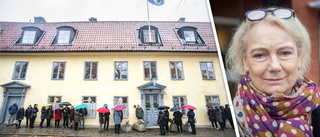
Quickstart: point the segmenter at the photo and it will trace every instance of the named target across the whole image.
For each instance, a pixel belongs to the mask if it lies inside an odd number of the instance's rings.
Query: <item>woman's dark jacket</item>
[[[182,116],[182,113],[179,111],[175,111],[173,115],[174,117],[174,121],[176,125],[182,125],[182,118],[181,120]]]
[[[74,119],[74,115],[75,111],[74,109],[70,109],[70,118],[73,119]]]
[[[188,119],[189,124],[190,123],[193,122],[194,123],[195,122],[194,118],[195,114],[194,112],[189,112],[187,113]]]
[[[111,112],[106,112],[108,113],[104,113],[105,120],[109,120],[110,118],[109,119],[110,113]]]
[[[158,118],[158,122],[159,126],[163,127],[163,125],[164,127],[166,123],[166,119],[167,119],[165,115],[163,113],[159,113]]]
[[[214,121],[215,120],[214,111],[214,110],[209,109],[207,115],[208,113],[209,119],[210,121]]]
[[[221,110],[219,109],[215,109],[214,112],[215,118],[217,121],[218,122],[223,122],[223,120],[221,114]]]
[[[36,118],[37,116],[37,112],[39,111],[38,108],[34,107],[33,109],[32,107],[32,113],[30,117],[31,118]]]
[[[51,119],[53,116],[53,110],[48,108],[46,111],[46,119]]]
[[[104,119],[104,113],[99,113],[99,123],[102,124],[103,124],[105,120]]]
[[[24,117],[25,110],[20,108],[19,108],[16,115],[16,119],[18,120],[22,120]]]
[[[32,113],[32,107],[30,108],[28,107],[25,112],[25,117],[30,118],[30,117]]]
[[[66,117],[64,116],[69,116],[70,112],[70,108],[68,107],[64,107],[66,108],[62,109],[63,116]]]
[[[41,119],[46,119],[47,114],[47,110],[45,108],[41,108]]]

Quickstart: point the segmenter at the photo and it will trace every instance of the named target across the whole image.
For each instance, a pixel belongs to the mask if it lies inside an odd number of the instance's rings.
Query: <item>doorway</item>
[[[157,123],[159,110],[158,109],[159,104],[158,101],[158,95],[156,94],[148,94],[144,95],[146,96],[145,102],[146,106],[146,124],[149,125],[156,125]]]

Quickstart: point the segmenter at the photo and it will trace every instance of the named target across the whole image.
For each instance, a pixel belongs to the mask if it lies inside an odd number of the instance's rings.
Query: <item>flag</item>
[[[163,0],[147,0],[152,4],[158,6],[160,6],[164,4],[166,2]]]

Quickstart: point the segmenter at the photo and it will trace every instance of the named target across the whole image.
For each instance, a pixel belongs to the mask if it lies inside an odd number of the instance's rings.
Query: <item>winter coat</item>
[[[30,118],[36,118],[37,116],[37,112],[39,111],[38,108],[34,107],[33,109],[32,107],[32,112]]]
[[[167,110],[168,111],[164,111],[164,115],[166,116],[166,122],[170,121],[169,120],[169,111]]]
[[[30,108],[28,107],[25,112],[25,117],[30,118],[30,117],[32,113],[32,107]]]
[[[174,117],[174,121],[176,125],[182,125],[182,118],[181,120],[182,116],[182,113],[179,111],[175,111],[173,115]]]
[[[74,109],[70,109],[70,118],[73,119],[74,117],[75,110]]]
[[[194,124],[195,121],[194,116],[195,118],[195,113],[194,112],[190,112],[190,110],[187,114],[188,118],[188,122],[190,123],[193,122]]]
[[[75,123],[80,122],[80,112],[79,111],[75,111],[74,114],[74,121]]]
[[[44,119],[46,119],[47,114],[47,110],[45,108],[41,108],[41,120]]]
[[[103,124],[105,120],[104,115],[104,113],[99,113],[99,123],[102,124]]]
[[[162,126],[160,127],[165,126],[166,121],[167,117],[166,118],[165,114],[161,113],[159,113],[158,118],[158,122],[159,126]]]
[[[208,113],[209,119],[210,121],[214,121],[215,119],[214,110],[209,109],[207,115]]]
[[[80,109],[79,113],[80,112],[81,113],[80,117],[84,117],[87,116],[87,109],[86,108]]]
[[[46,112],[46,119],[51,119],[53,116],[53,110],[48,108]]]
[[[62,117],[61,112],[62,114],[62,110],[60,109],[56,109],[55,112],[55,120],[60,120]]]
[[[11,105],[8,110],[9,110],[9,113],[12,114],[16,114],[18,110],[18,106],[16,105]]]
[[[225,115],[225,117],[228,118],[232,118],[231,112],[230,108],[225,107],[227,108],[224,109]]]
[[[16,117],[17,120],[22,120],[24,117],[25,110],[20,108],[17,112]]]
[[[114,111],[113,116],[115,125],[116,124],[121,124],[121,111]]]
[[[66,117],[64,116],[69,116],[70,112],[70,108],[68,107],[64,107],[66,108],[62,109],[63,116]]]
[[[225,109],[223,108],[222,110],[220,107],[221,113],[221,117],[224,121],[226,118]]]
[[[136,110],[136,117],[143,117],[143,114],[144,112],[142,108],[139,109],[138,107]]]
[[[312,113],[312,121],[313,131],[314,137],[320,137],[320,106],[318,106]]]
[[[223,122],[223,120],[221,114],[221,110],[219,109],[215,109],[214,112],[215,118],[217,121],[218,122]]]
[[[109,114],[110,116],[110,112],[106,112],[108,113],[104,113],[105,120],[109,120],[110,119]]]

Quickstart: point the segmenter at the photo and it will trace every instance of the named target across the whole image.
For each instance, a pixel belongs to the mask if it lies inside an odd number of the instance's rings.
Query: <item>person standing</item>
[[[157,124],[158,122],[160,129],[160,134],[158,135],[165,135],[166,134],[165,131],[166,117],[162,111],[159,111],[158,120]]]
[[[105,122],[104,120],[104,131],[107,130],[108,130],[109,125],[109,121],[110,117],[108,116],[110,116],[110,112],[106,112],[108,113],[104,113],[105,120],[104,118]],[[107,123],[107,128],[106,126]],[[107,107],[106,106],[106,108],[107,108]]]
[[[313,126],[313,133],[314,137],[319,137],[320,135],[320,106],[319,106],[312,112],[311,117],[312,121],[311,125]]]
[[[87,109],[86,108],[82,108],[81,110],[80,108],[80,115],[81,113],[80,118],[80,126],[79,128],[80,130],[82,125],[82,129],[85,129],[85,118],[87,115]]]
[[[195,117],[196,119],[195,114],[193,111],[193,109],[189,109],[189,112],[187,113],[188,119],[188,123],[189,121],[192,131],[191,135],[192,134],[196,134],[195,123]]]
[[[23,120],[25,111],[24,108],[24,107],[22,104],[20,108],[17,112],[16,117],[17,121],[18,119],[18,124],[16,124],[16,127],[17,129],[20,128],[21,122]]]
[[[138,119],[142,119],[144,112],[142,108],[138,105],[137,104],[136,112],[136,116]]]
[[[210,107],[207,114],[208,114],[209,119],[211,122],[213,128],[216,126],[216,128],[218,128],[215,118],[215,114],[213,108],[214,107]],[[214,125],[215,122],[215,126]]]
[[[64,107],[62,111],[63,115],[63,128],[68,128],[68,120],[70,112],[70,108],[67,106],[65,106],[65,109]]]
[[[105,118],[104,113],[99,113],[99,133],[103,132],[102,129],[102,125],[104,124]]]
[[[121,116],[122,118],[121,113],[123,111],[114,111],[113,115],[115,126],[115,134],[121,134],[119,133],[120,129],[120,125],[122,121]]]
[[[7,127],[10,125],[13,126],[13,123],[16,117],[16,114],[18,110],[18,107],[15,100],[13,103],[14,104],[10,106],[8,110],[9,112],[9,117]]]
[[[227,118],[229,122],[233,129],[234,129],[233,121],[232,118],[231,111],[229,107],[229,104],[225,104],[225,110],[224,108],[225,112],[226,120]]]
[[[55,128],[59,128],[60,120],[62,116],[61,117],[62,110],[60,108],[56,108],[58,109],[55,109]]]
[[[75,125],[74,130],[77,131],[78,129],[78,125],[80,121],[81,112],[80,114],[79,109],[77,109],[76,111],[75,109],[74,116],[74,123]]]
[[[53,117],[53,113],[52,106],[48,106],[50,107],[47,109],[46,115],[47,123],[47,127],[51,126],[50,125],[51,119]]]
[[[43,128],[43,126],[42,126],[45,119],[46,119],[47,113],[46,106],[42,106],[41,113],[41,120],[39,128]]]
[[[74,115],[75,111],[73,106],[71,106],[70,113],[70,129],[71,127],[71,130],[73,125],[71,124],[74,119]],[[74,125],[74,122],[73,123]]]
[[[30,123],[31,122],[30,119],[32,112],[32,107],[30,104],[29,106],[26,110],[25,112],[26,122],[26,127],[28,127],[28,121]]]
[[[164,114],[166,117],[166,121],[165,126],[167,134],[169,132],[169,128],[168,124],[169,120],[169,112],[167,108],[164,109]]]
[[[34,104],[34,108],[32,108],[32,112],[30,118],[30,128],[34,128],[34,122],[37,116],[37,112],[39,111],[37,107],[38,107],[38,104]]]
[[[177,129],[178,133],[183,133],[182,124],[182,118],[181,120],[182,116],[182,113],[179,111],[175,111],[173,115],[174,117],[174,121],[177,126]]]
[[[219,107],[215,107],[215,111],[214,109],[215,114],[215,118],[218,122],[220,126],[220,130],[218,131],[224,131],[223,122],[223,120],[221,116],[221,109],[220,111]]]
[[[223,121],[222,123],[223,127],[224,130],[226,126],[226,125],[225,121],[226,123],[226,117],[225,110],[223,106],[218,107],[220,108],[221,112],[221,117]]]

